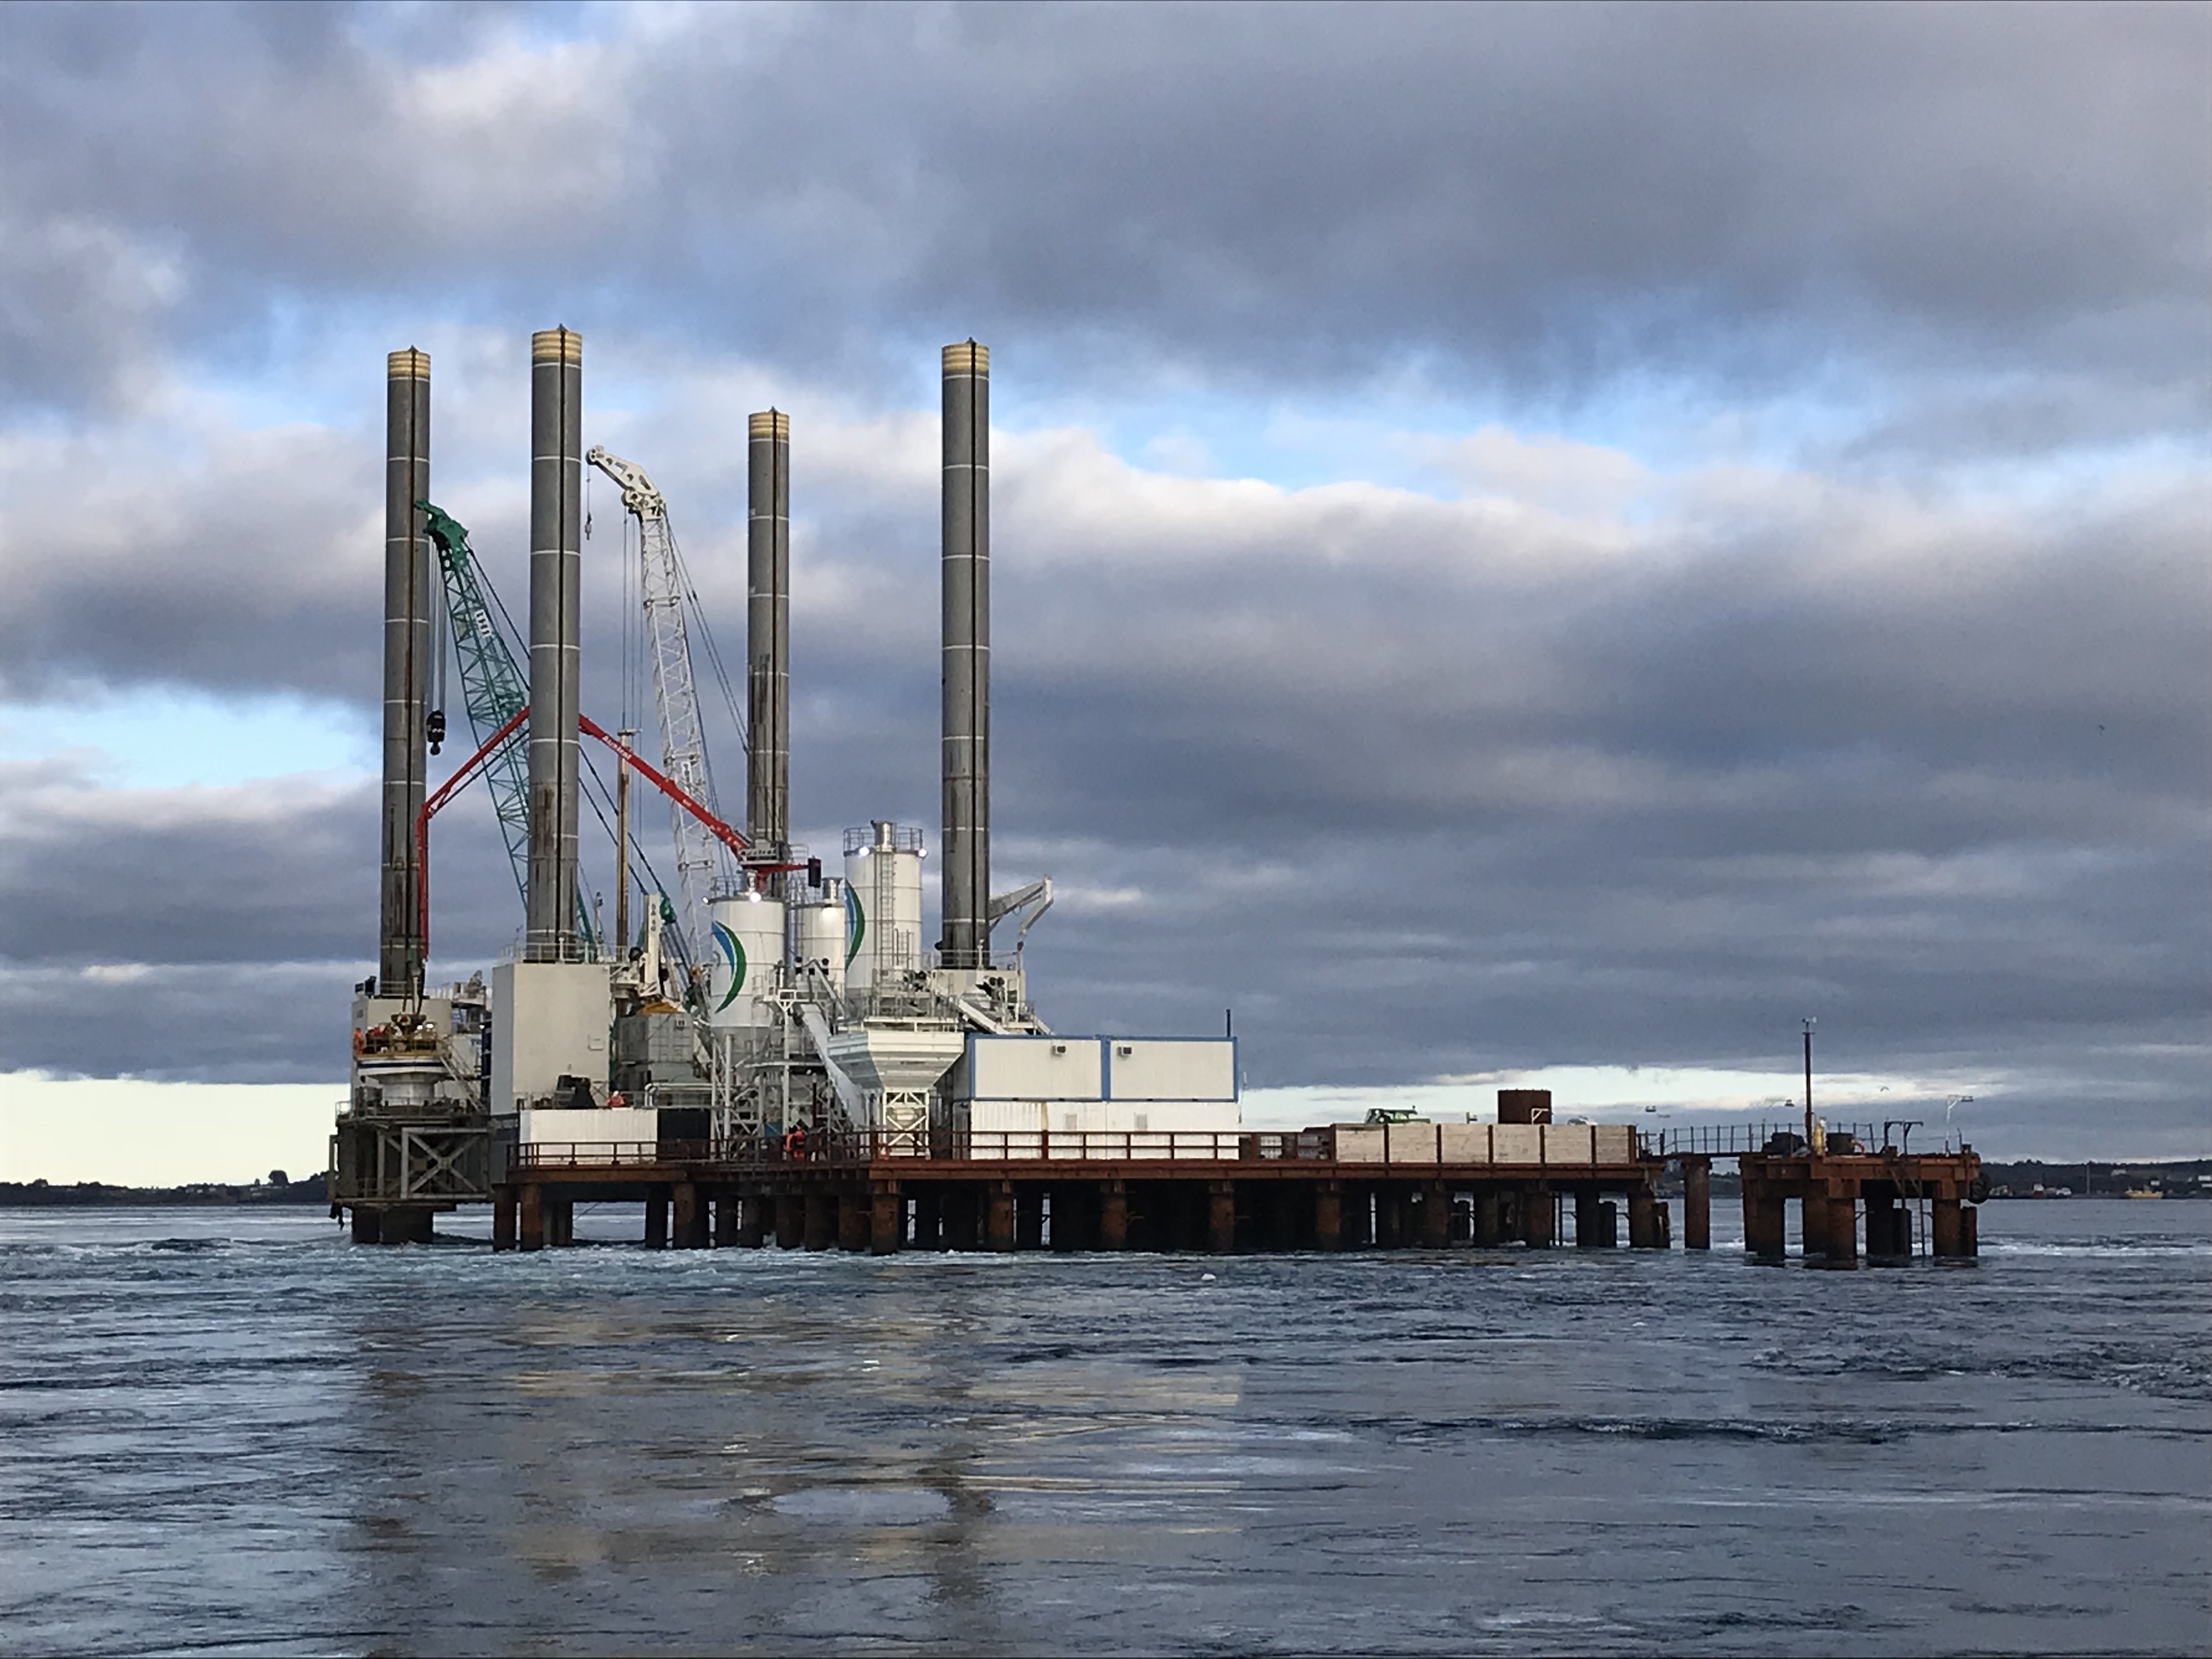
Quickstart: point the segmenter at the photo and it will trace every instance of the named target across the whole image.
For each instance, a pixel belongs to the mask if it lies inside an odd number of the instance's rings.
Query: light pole
[[[1959,1105],[1974,1103],[1975,1097],[1965,1094],[1952,1095],[1947,1098],[1946,1115],[1944,1119],[1947,1149],[1949,1142],[1954,1112]]]
[[[1803,1036],[1805,1138],[1809,1155],[1822,1150],[1816,1145],[1813,1091],[1813,1040],[1816,1018],[1808,1017],[1802,1020]]]

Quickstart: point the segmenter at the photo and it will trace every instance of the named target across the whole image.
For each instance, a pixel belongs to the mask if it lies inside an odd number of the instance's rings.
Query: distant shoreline
[[[132,1188],[99,1182],[56,1183],[41,1181],[28,1182],[0,1182],[0,1208],[87,1207],[301,1207],[328,1205],[325,1176],[319,1173],[305,1180],[282,1183],[187,1183],[172,1187]]]

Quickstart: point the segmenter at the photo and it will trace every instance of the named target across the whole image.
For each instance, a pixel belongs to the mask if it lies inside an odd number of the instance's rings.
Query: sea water
[[[2212,1203],[2075,1200],[1985,1206],[1978,1261],[1842,1271],[1747,1261],[1722,1204],[1711,1254],[1499,1250],[1284,1256],[844,1255],[639,1249],[636,1208],[579,1212],[580,1249],[495,1256],[480,1242],[358,1249],[319,1212],[193,1209],[0,1211],[0,1651],[45,1652],[1693,1652],[1840,1654],[2212,1650]]]

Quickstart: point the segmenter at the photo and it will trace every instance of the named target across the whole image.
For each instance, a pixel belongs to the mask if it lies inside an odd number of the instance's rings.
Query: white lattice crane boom
[[[670,778],[719,817],[697,703],[685,619],[685,586],[663,495],[639,466],[594,446],[585,458],[620,487],[623,507],[638,520],[641,535],[641,591],[647,647],[652,665],[662,743],[661,767]],[[679,808],[672,812],[682,913],[679,929],[695,960],[708,937],[708,902],[725,875],[726,852],[702,824]]]

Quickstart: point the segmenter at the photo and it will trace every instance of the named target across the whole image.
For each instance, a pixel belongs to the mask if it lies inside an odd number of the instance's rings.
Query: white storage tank
[[[845,837],[845,875],[848,915],[847,969],[848,988],[855,992],[867,991],[879,983],[895,984],[897,974],[922,965],[922,836],[921,830],[878,820],[865,830],[848,830]]]
[[[755,890],[718,899],[709,905],[714,949],[708,975],[708,1021],[715,1029],[752,1028],[772,1023],[766,995],[775,988],[785,948],[785,907],[782,900]]]
[[[795,908],[795,961],[806,981],[823,975],[833,990],[842,991],[846,982],[850,932],[845,883],[831,877],[824,881],[819,896],[807,899]]]

